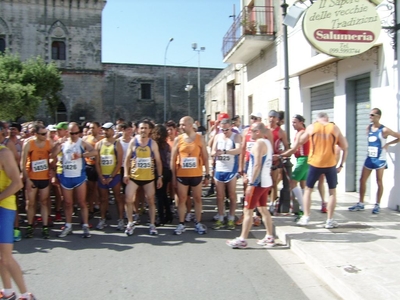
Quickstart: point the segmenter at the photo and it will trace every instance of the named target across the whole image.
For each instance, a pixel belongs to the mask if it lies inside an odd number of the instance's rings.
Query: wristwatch
[[[159,175],[158,178],[163,178],[163,175]]]
[[[210,174],[206,174],[204,177],[204,178],[209,180],[210,178]]]

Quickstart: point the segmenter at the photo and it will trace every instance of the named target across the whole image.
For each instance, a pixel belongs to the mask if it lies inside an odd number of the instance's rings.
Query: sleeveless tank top
[[[91,135],[87,137],[86,142],[90,144],[93,148],[95,148],[96,143],[102,140],[105,137],[100,136],[98,141],[95,141],[95,137],[92,135]],[[95,157],[87,157],[86,159],[85,157],[86,164],[91,165],[95,165]]]
[[[116,140],[113,144],[106,145],[105,139],[100,142],[101,143],[100,148],[100,166],[102,175],[111,175],[113,172],[117,163],[117,161]],[[120,174],[120,170],[119,169],[116,174]]]
[[[296,150],[295,155],[296,159],[298,157],[308,156],[309,154],[310,143],[308,139],[308,141],[302,145]],[[300,130],[297,132],[303,132],[306,130],[304,129]],[[295,142],[296,140],[296,136],[294,140]]]
[[[247,162],[249,161],[251,148],[254,146],[255,140],[252,139],[251,136],[252,133],[251,128],[249,128],[245,136],[246,149],[245,156],[245,161]]]
[[[15,210],[17,209],[16,203],[16,199],[15,195],[12,195],[0,201],[0,207],[2,207],[6,209]],[[5,172],[4,169],[0,169],[0,192],[2,192],[11,184],[11,180],[10,179]],[[0,145],[0,151],[6,147],[2,145]]]
[[[198,177],[203,175],[202,149],[201,135],[196,135],[194,141],[190,142],[185,142],[183,135],[180,134],[178,144],[178,157],[176,175],[178,177]]]
[[[152,139],[149,139],[148,143],[143,148],[140,144],[136,138],[135,141],[135,148],[132,154],[131,159],[131,163],[130,178],[135,180],[144,181],[155,180],[154,163],[154,157],[153,153],[151,149]]]
[[[229,173],[233,172],[237,172],[239,159],[239,155],[225,154],[221,154],[221,155],[216,157],[216,162],[215,171],[218,172],[225,172]],[[222,133],[217,135],[217,149],[220,150],[226,150],[235,149],[235,143],[234,141],[236,133],[233,133],[230,138],[225,138],[225,135]]]
[[[45,180],[49,179],[49,157],[51,150],[50,140],[45,140],[45,144],[43,148],[38,147],[35,140],[29,140],[29,152],[27,157],[27,161],[26,170],[30,179],[39,180]]]
[[[310,151],[308,161],[309,165],[319,168],[327,168],[331,167],[336,166],[336,161],[335,146],[338,141],[338,137],[334,131],[334,124],[332,123],[325,124],[325,125],[315,121],[313,128],[313,132],[310,138]]]
[[[386,161],[386,150],[382,149],[382,148],[386,143],[386,138],[383,137],[382,129],[386,126],[382,125],[374,132],[371,130],[372,126],[372,123],[369,127],[368,142],[368,149],[367,147],[368,153],[368,157],[375,159],[383,160]]]
[[[262,157],[261,162],[261,169],[259,174],[257,178],[252,178],[253,174],[254,163],[254,155],[250,153],[250,157],[249,168],[247,174],[248,174],[249,182],[251,182],[256,186],[260,187],[265,188],[272,186],[271,168],[272,162],[272,156],[273,152],[271,142],[267,139],[262,139],[263,141],[266,145],[268,149],[266,154]]]
[[[84,151],[82,147],[82,141],[80,137],[75,144],[68,140],[62,145],[62,172],[65,177],[70,178],[76,178],[85,175],[85,161],[83,157],[76,159],[72,159],[74,153],[78,153],[82,155]]]

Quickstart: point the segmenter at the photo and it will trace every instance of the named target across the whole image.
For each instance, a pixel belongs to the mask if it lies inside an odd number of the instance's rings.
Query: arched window
[[[52,44],[52,59],[55,60],[65,60],[66,58],[66,49],[65,42],[61,41],[53,41]]]
[[[6,42],[4,38],[0,37],[0,53],[1,53],[5,52],[6,46]]]

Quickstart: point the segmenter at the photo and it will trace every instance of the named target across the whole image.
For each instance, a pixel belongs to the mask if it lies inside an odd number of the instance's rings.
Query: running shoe
[[[261,222],[261,220],[259,216],[254,216],[253,219],[253,226],[257,226],[256,227],[260,226]]]
[[[30,225],[29,224],[26,230],[25,237],[28,238],[33,238],[34,228]]]
[[[327,213],[327,207],[326,202],[322,202],[321,207],[321,213]]]
[[[217,194],[215,194],[214,188],[209,188],[209,190],[205,193],[202,194],[202,197],[213,197]]]
[[[33,294],[29,293],[28,292],[28,297],[22,296],[22,295],[17,299],[20,300],[36,300],[36,299]]]
[[[125,223],[123,219],[119,219],[118,221],[117,228],[118,231],[123,231],[125,227]]]
[[[174,229],[174,234],[177,235],[181,235],[186,229],[186,228],[183,224],[179,224],[175,230]]]
[[[308,216],[304,216],[304,214],[296,224],[301,226],[305,226],[308,225],[309,221],[309,217]]]
[[[275,242],[274,237],[270,236],[269,237],[265,237],[261,240],[259,240],[258,239],[257,244],[266,248],[270,248],[275,246]]]
[[[223,222],[223,221],[218,220],[216,221],[215,222],[212,227],[215,231],[216,230],[224,228],[225,226]]]
[[[228,246],[233,248],[234,249],[240,248],[239,249],[245,248],[247,247],[247,243],[246,241],[239,238],[236,238],[232,240],[227,240],[226,243]]]
[[[57,222],[61,222],[62,221],[62,217],[61,212],[57,212],[55,213],[55,217],[54,221]]]
[[[380,210],[380,205],[377,203],[376,203],[372,211],[373,214],[379,214]]]
[[[195,227],[195,231],[199,234],[202,235],[207,233],[207,228],[204,224],[198,223],[197,223]]]
[[[18,242],[21,241],[22,237],[21,230],[16,228],[15,230],[14,228],[14,242]]]
[[[190,222],[192,220],[192,216],[191,213],[187,213],[185,217],[185,222]]]
[[[73,233],[72,231],[72,227],[69,227],[65,226],[62,231],[58,236],[58,237],[63,238],[67,236],[68,235]]]
[[[82,237],[85,238],[90,238],[91,236],[90,231],[88,226],[82,226],[83,233]]]
[[[2,289],[0,292],[0,300],[16,300],[17,298],[16,299],[16,294],[14,292],[9,296],[5,297],[7,296],[4,296],[3,291]]]
[[[235,228],[235,222],[232,220],[228,220],[226,227],[226,229],[230,230],[234,230]]]
[[[152,235],[158,235],[158,232],[155,225],[151,224],[150,223],[149,230],[149,234]]]
[[[295,214],[296,216],[294,222],[298,222],[304,214],[304,212],[300,210],[301,211],[299,211],[296,213]]]
[[[134,223],[128,223],[127,228],[126,226],[125,234],[128,236],[132,236],[134,232],[135,228]]]
[[[96,227],[97,230],[103,230],[106,226],[107,228],[106,220],[104,219],[100,219],[98,225]]]
[[[325,228],[328,229],[336,228],[338,227],[338,223],[334,220],[333,219],[329,219],[326,221]]]
[[[236,222],[235,224],[239,226],[241,226],[243,222],[244,217],[243,213]]]
[[[49,228],[47,227],[43,227],[42,230],[42,238],[45,239],[49,239],[50,237]]]
[[[349,211],[363,211],[364,209],[364,204],[360,202],[356,204],[355,205],[348,208]]]

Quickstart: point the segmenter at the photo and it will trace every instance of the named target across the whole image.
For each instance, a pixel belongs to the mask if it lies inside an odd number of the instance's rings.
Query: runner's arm
[[[0,151],[1,160],[0,158],[0,164],[7,175],[11,182],[9,186],[4,190],[0,194],[0,201],[8,197],[13,195],[19,191],[23,186],[16,161],[14,160],[13,153],[9,149],[5,148]]]

